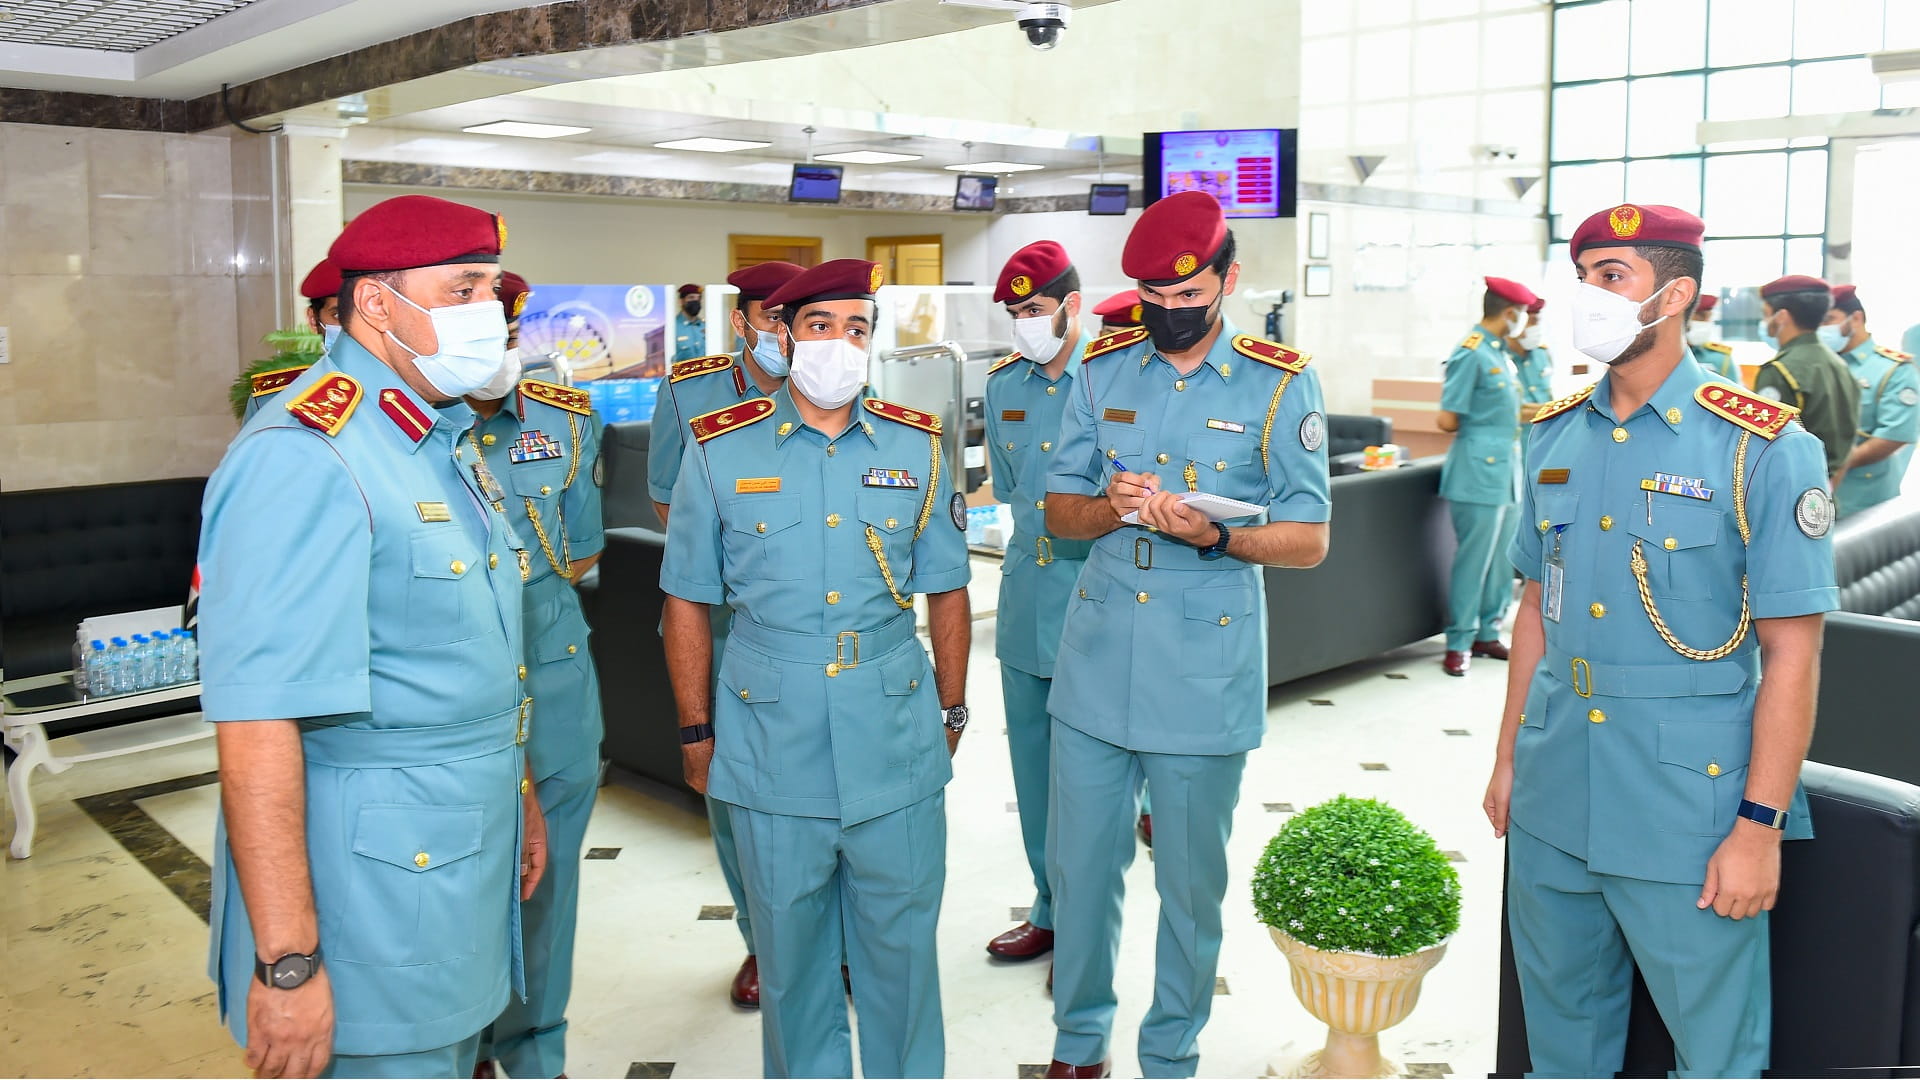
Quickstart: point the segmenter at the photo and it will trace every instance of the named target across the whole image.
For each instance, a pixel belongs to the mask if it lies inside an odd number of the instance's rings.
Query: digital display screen
[[[1288,217],[1294,215],[1297,131],[1277,129],[1230,130],[1150,133],[1145,137],[1150,201],[1188,190],[1205,191],[1219,200],[1228,218]]]
[[[793,168],[789,196],[790,202],[837,204],[840,200],[844,168],[838,165],[796,164]]]
[[[1123,215],[1127,212],[1130,193],[1129,187],[1125,184],[1106,184],[1096,183],[1091,186],[1089,198],[1089,215]]]
[[[997,180],[994,176],[969,174],[958,177],[953,208],[964,211],[991,211],[995,209]]]

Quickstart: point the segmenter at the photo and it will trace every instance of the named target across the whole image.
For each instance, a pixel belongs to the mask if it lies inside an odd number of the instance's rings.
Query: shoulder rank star
[[[701,375],[724,371],[733,366],[734,360],[732,354],[716,354],[708,356],[691,359],[673,365],[669,377],[669,383],[675,383]]]
[[[1118,330],[1100,337],[1088,343],[1083,353],[1083,361],[1092,359],[1127,348],[1148,338],[1148,332],[1144,327],[1136,326]]]
[[[293,382],[308,369],[310,365],[303,365],[258,373],[251,377],[251,396],[258,397],[280,390]]]
[[[1794,408],[1764,397],[1752,396],[1724,385],[1710,383],[1697,387],[1694,399],[1714,414],[1768,440],[1774,439],[1799,412]]]
[[[1232,340],[1232,348],[1237,352],[1265,364],[1296,374],[1305,369],[1311,358],[1309,354],[1304,354],[1280,344],[1242,333]]]

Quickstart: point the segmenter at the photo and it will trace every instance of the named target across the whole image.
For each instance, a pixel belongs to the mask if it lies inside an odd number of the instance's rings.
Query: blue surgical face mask
[[[423,355],[387,330],[386,337],[413,356],[419,374],[445,399],[459,398],[487,384],[500,371],[505,361],[507,330],[504,308],[499,299],[427,309],[382,283],[390,294],[429,316],[437,341],[436,352]]]
[[[322,323],[321,328],[321,334],[323,338],[323,351],[330,354],[342,331],[342,327]]]
[[[1833,352],[1838,353],[1844,351],[1847,339],[1844,326],[1836,324],[1818,326],[1816,333],[1820,342]]]
[[[775,378],[784,378],[788,375],[790,364],[788,358],[782,353],[777,332],[761,331],[755,328],[757,338],[750,351],[755,362],[768,375]]]

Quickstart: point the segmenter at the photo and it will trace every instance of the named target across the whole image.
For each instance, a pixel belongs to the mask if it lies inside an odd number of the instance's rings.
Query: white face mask
[[[1054,324],[1060,315],[1050,314],[1017,319],[1013,323],[1013,336],[1016,347],[1024,358],[1038,365],[1044,365],[1052,361],[1066,343],[1066,335],[1054,333]]]
[[[1595,361],[1611,365],[1634,341],[1642,331],[1666,320],[1664,315],[1649,323],[1641,324],[1639,312],[1643,306],[1666,290],[1674,282],[1670,281],[1644,299],[1632,300],[1587,282],[1579,283],[1572,299],[1572,333],[1574,347]]]
[[[1522,349],[1530,352],[1537,349],[1541,346],[1543,338],[1543,330],[1541,326],[1536,325],[1527,329],[1519,336],[1518,341]]]
[[[777,332],[761,331],[755,328],[757,339],[750,349],[753,359],[766,374],[774,378],[785,378],[789,371],[789,361],[781,349]]]
[[[470,396],[482,400],[498,400],[505,397],[515,386],[522,376],[523,368],[519,353],[519,348],[507,349],[502,367],[485,385],[474,391]]]
[[[321,328],[321,334],[323,338],[323,351],[330,354],[342,332],[342,327],[322,323]]]
[[[503,304],[497,300],[426,309],[382,283],[393,296],[429,315],[438,344],[434,354],[420,354],[388,330],[385,336],[413,356],[422,377],[448,400],[464,396],[487,384],[504,365],[507,330]]]
[[[1505,336],[1512,338],[1518,338],[1524,331],[1528,317],[1524,311],[1517,311],[1507,319],[1507,332]]]
[[[1687,327],[1686,336],[1688,343],[1695,346],[1703,346],[1715,340],[1716,325],[1711,322],[1690,322]]]
[[[836,409],[852,401],[867,381],[868,353],[843,337],[823,340],[794,341],[791,368],[792,385],[811,402],[823,409]]]

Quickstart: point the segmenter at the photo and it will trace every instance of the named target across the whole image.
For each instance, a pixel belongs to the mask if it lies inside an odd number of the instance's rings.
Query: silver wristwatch
[[[969,708],[964,704],[954,706],[943,711],[943,724],[951,732],[958,733],[963,732],[969,721]]]

